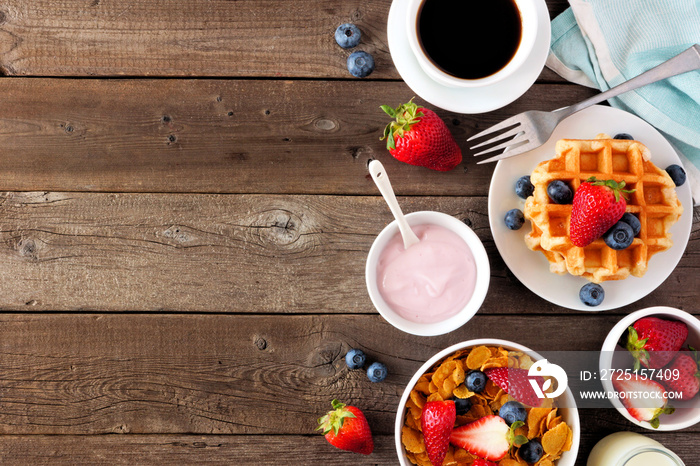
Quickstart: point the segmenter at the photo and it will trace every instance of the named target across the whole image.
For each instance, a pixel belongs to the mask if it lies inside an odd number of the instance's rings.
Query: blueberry
[[[349,369],[359,369],[363,367],[366,360],[366,357],[363,351],[358,349],[352,349],[346,354],[345,359],[346,363]]]
[[[634,215],[626,211],[620,221],[627,223],[632,229],[634,236],[638,235],[641,229],[641,224],[638,218]]]
[[[355,25],[350,23],[346,23],[339,26],[336,30],[334,35],[336,41],[340,47],[345,48],[351,48],[357,46],[360,42],[361,36],[361,32],[359,28]]]
[[[513,424],[514,422],[519,421],[525,422],[527,418],[527,411],[524,406],[520,403],[516,401],[508,401],[501,407],[498,413],[499,416],[504,419],[509,426]]]
[[[463,415],[465,414],[471,409],[472,403],[469,398],[460,399],[462,398],[456,398],[454,399],[456,410],[456,414],[459,415]]]
[[[367,371],[367,376],[371,382],[382,382],[386,378],[388,373],[387,369],[385,365],[379,362],[373,362],[369,367]]]
[[[630,246],[635,235],[631,226],[623,221],[618,221],[615,225],[608,230],[603,236],[606,245],[615,250],[620,250],[625,249]]]
[[[678,165],[674,164],[667,167],[666,170],[676,186],[680,186],[684,184],[686,180],[686,173],[684,169]]]
[[[619,133],[615,135],[613,139],[626,140],[634,140],[634,137],[627,133]]]
[[[518,230],[523,226],[524,222],[524,216],[522,211],[518,209],[510,209],[506,214],[504,220],[507,227],[511,230]]]
[[[520,447],[519,452],[521,458],[526,462],[532,464],[538,462],[541,458],[543,454],[543,448],[540,442],[536,439],[532,439]]]
[[[593,283],[587,283],[580,289],[579,296],[581,301],[585,304],[592,307],[601,304],[604,298],[604,291],[601,285]]]
[[[369,53],[362,51],[356,51],[351,53],[347,60],[348,71],[354,76],[359,78],[363,78],[371,74],[375,66],[373,57]]]
[[[473,392],[478,393],[482,392],[486,386],[487,378],[485,373],[479,370],[470,370],[467,374],[465,381],[466,388]]]
[[[529,175],[523,176],[519,178],[516,182],[515,187],[515,191],[518,196],[523,199],[526,199],[533,194],[534,190],[534,186],[531,182],[530,176]]]
[[[555,180],[550,182],[547,188],[547,192],[550,198],[554,203],[559,204],[568,204],[572,203],[573,199],[573,193],[571,189],[567,184],[560,180]]]

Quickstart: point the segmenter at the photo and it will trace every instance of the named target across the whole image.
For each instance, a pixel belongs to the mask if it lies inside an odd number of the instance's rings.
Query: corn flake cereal
[[[469,354],[466,360],[467,367],[471,370],[475,369],[479,369],[486,361],[492,357],[491,351],[488,347],[484,346],[480,346],[473,349]]]
[[[568,430],[570,430],[566,424],[562,423],[551,430],[545,432],[542,437],[542,445],[545,453],[552,456],[555,456],[561,453],[567,441],[568,435]]]
[[[489,379],[482,393],[475,393],[469,390],[464,383],[467,370],[479,369],[483,370],[494,367],[510,367],[528,369],[535,363],[530,357],[520,352],[510,352],[504,348],[479,346],[474,348],[460,350],[436,364],[431,370],[422,375],[411,392],[406,404],[405,422],[402,431],[401,439],[411,463],[420,466],[432,466],[427,454],[420,420],[425,403],[431,401],[441,401],[456,398],[469,399],[472,405],[468,412],[456,417],[456,426],[461,426],[496,413],[505,403],[514,399]],[[541,408],[528,408],[527,423],[514,431],[515,435],[525,436],[529,439],[540,439],[545,454],[535,466],[552,466],[562,453],[569,450],[573,441],[573,432],[558,413],[551,398],[544,398]],[[443,466],[471,466],[477,457],[461,448],[450,444]],[[519,455],[519,446],[515,445],[509,450],[509,454],[498,462],[498,466],[529,466]]]

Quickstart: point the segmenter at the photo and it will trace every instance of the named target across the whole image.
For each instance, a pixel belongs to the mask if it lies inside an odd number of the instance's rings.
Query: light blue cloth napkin
[[[552,42],[547,66],[569,81],[605,91],[661,63],[700,41],[700,0],[568,0],[571,7],[552,21]],[[652,84],[609,100],[611,105],[636,114],[658,129],[678,151],[687,173],[696,205],[700,204],[700,71],[694,71]]]

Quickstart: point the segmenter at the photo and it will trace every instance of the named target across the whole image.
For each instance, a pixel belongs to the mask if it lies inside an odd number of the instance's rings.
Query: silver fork
[[[539,147],[547,141],[558,124],[570,115],[590,106],[621,94],[658,81],[664,79],[700,68],[700,45],[696,44],[672,58],[649,70],[617,86],[574,105],[550,112],[538,111],[527,111],[509,118],[467,139],[471,141],[505,129],[506,131],[490,139],[480,143],[470,148],[472,150],[492,144],[501,143],[473,155],[478,156],[503,149],[502,153],[476,163],[480,164],[491,162],[519,155]]]

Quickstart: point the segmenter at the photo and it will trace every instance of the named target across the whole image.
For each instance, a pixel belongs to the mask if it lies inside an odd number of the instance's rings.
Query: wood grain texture
[[[175,2],[164,0],[66,0],[59,2],[48,0],[6,0],[0,6],[0,74],[11,76],[178,76],[351,78],[346,69],[346,60],[351,51],[342,49],[334,42],[333,33],[340,24],[352,21],[362,29],[362,49],[373,54],[377,66],[372,79],[399,79],[390,56],[386,36],[386,25],[391,0],[297,0],[293,2],[272,0],[186,0]],[[551,17],[555,16],[568,6],[564,0],[548,1]]]
[[[21,191],[45,190],[127,192],[288,193],[333,194],[377,194],[376,188],[367,176],[366,161],[373,157],[384,161],[398,194],[431,195],[487,195],[494,164],[478,165],[467,148],[466,137],[513,114],[530,109],[550,110],[585,99],[595,91],[572,85],[535,85],[526,95],[503,109],[481,115],[460,115],[437,109],[463,150],[464,164],[446,174],[394,161],[379,138],[389,119],[379,108],[382,104],[398,105],[415,95],[403,82],[334,82],[266,80],[91,80],[30,78],[26,79],[0,79],[0,94],[4,96],[0,112],[0,183],[4,190]]]
[[[119,315],[38,314],[0,316],[0,358],[2,405],[0,412],[0,434],[226,434],[313,435],[317,417],[329,409],[330,400],[338,397],[364,411],[375,434],[393,435],[395,412],[406,385],[425,360],[444,348],[461,341],[489,337],[515,341],[539,351],[596,351],[619,317],[606,314],[589,315],[584,324],[578,316],[556,316],[545,320],[540,316],[513,316],[505,326],[499,316],[478,316],[462,329],[445,336],[418,339],[395,329],[377,316],[260,316],[123,314]],[[382,361],[389,369],[389,377],[382,383],[370,383],[363,370],[349,371],[343,357],[350,348],[362,348],[370,361]],[[581,409],[588,433],[632,427],[615,409]],[[686,431],[698,432],[698,425]],[[602,330],[594,332],[582,331],[593,328]]]
[[[393,435],[374,435],[375,450],[370,457],[341,451],[330,446],[319,436],[267,436],[263,443],[258,436],[209,435],[205,436],[185,435],[152,435],[50,436],[32,435],[28,436],[0,436],[0,461],[5,465],[53,465],[57,464],[88,465],[138,464],[143,465],[221,464],[232,465],[319,464],[345,466],[349,464],[360,466],[397,464]],[[645,431],[645,435],[673,448],[675,453],[689,466],[697,455],[697,432],[668,432],[660,433]],[[585,466],[589,450],[605,433],[583,433],[576,466]]]
[[[381,196],[315,196],[170,194],[121,194],[33,192],[0,194],[0,258],[0,309],[16,311],[140,311],[256,313],[376,313],[367,295],[364,274],[366,257],[375,236],[393,219]],[[489,230],[486,199],[477,197],[401,197],[403,211],[438,210],[467,222],[483,241],[491,259],[492,281],[481,313],[560,313],[561,309],[536,297],[513,277],[498,254]],[[637,303],[612,312],[621,313],[663,301],[665,305],[694,310],[699,262],[700,230],[696,224],[686,253],[675,273],[656,291]]]
[[[211,435],[205,436],[183,435],[155,435],[43,436],[33,435],[29,436],[0,436],[0,460],[3,465],[33,465],[37,466],[62,464],[79,465],[249,465],[309,465],[316,464],[345,466],[349,464],[360,466],[393,465],[397,462],[393,436],[374,435],[375,451],[369,456],[338,450],[327,443],[321,435],[307,436],[266,436],[263,441],[260,436],[230,435]]]

